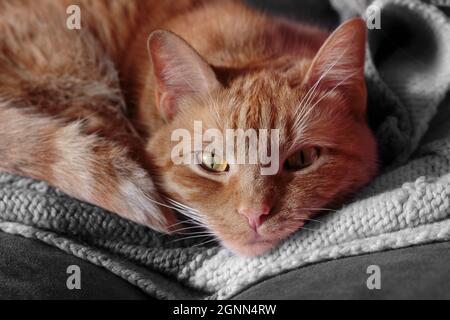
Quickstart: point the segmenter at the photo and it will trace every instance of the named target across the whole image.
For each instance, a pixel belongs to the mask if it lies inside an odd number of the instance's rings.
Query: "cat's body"
[[[371,179],[376,173],[376,146],[365,120],[365,88],[363,74],[365,31],[361,21],[356,20],[343,27],[323,45],[329,35],[326,31],[262,15],[237,1],[189,0],[143,1],[139,0],[39,0],[0,0],[0,169],[46,181],[71,195],[158,230],[167,231],[176,221],[175,216],[164,204],[173,204],[198,223],[202,223],[227,246],[240,253],[252,255],[262,253],[299,228],[319,209],[339,204]],[[193,166],[176,166],[171,160],[171,133],[178,128],[193,130],[194,121],[202,121],[205,127],[220,129],[280,129],[282,164],[275,176],[260,176],[257,165],[229,166],[229,171],[212,174]],[[66,8],[74,3],[81,6],[83,29],[79,31],[65,29]],[[300,152],[303,165],[310,156],[311,163],[300,170],[283,170],[283,161]]]

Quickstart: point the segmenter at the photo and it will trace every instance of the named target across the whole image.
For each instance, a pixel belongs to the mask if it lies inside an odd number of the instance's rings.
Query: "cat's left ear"
[[[152,61],[154,75],[156,82],[156,97],[159,110],[164,118],[170,120],[177,113],[180,102],[191,95],[203,94],[211,91],[221,86],[215,74],[210,65],[185,41],[173,33],[162,30],[157,30],[151,34],[148,41],[148,45]]]
[[[366,107],[367,91],[364,79],[364,70],[367,29],[365,21],[359,18],[355,18],[348,21],[335,30],[330,36],[323,45],[316,56],[308,72],[303,84],[309,86],[317,85],[321,88],[328,90],[341,90],[348,99],[357,114],[363,116],[365,115]]]

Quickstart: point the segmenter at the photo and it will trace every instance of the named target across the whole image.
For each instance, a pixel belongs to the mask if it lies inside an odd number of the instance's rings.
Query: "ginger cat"
[[[331,34],[318,28],[264,15],[239,1],[229,0],[113,0],[0,0],[0,170],[43,180],[75,197],[162,232],[194,230],[200,225],[235,253],[252,256],[263,254],[301,227],[321,210],[339,205],[373,178],[377,171],[376,142],[366,122],[366,89],[363,75],[366,33],[365,24],[361,19],[350,20]],[[180,127],[193,132],[195,121],[203,123],[204,128],[229,129],[279,129],[279,166],[275,175],[261,175],[258,164],[231,164],[203,152],[199,164],[175,165],[171,156],[174,145],[170,134]],[[65,25],[66,9],[72,3],[81,6],[82,30],[68,30]],[[186,217],[195,227],[181,228],[180,217]]]

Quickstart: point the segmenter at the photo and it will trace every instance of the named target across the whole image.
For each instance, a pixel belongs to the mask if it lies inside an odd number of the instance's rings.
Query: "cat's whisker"
[[[168,198],[168,201],[173,205],[178,208],[178,211],[182,214],[204,225],[206,225],[206,221],[203,216],[200,215],[197,210],[194,209],[190,207],[180,203],[172,199]]]
[[[347,77],[338,83],[335,87],[330,90],[316,101],[312,106],[308,107],[306,112],[303,112],[303,111],[299,113],[300,117],[297,117],[296,124],[296,130],[299,132],[304,132],[306,129],[305,124],[311,123],[311,119],[307,119],[315,109],[318,104],[335,92],[337,88],[341,86],[345,82],[356,74],[356,72],[351,74]],[[310,103],[309,98],[306,104],[305,102],[305,106],[306,105]],[[305,107],[303,110],[306,109]]]
[[[203,227],[201,226],[197,226],[195,227],[185,228],[178,230],[177,229],[177,234],[181,234],[184,231],[195,229],[200,229],[203,231],[187,231],[191,234],[202,232],[205,232]]]
[[[294,212],[299,213],[303,211],[314,212],[338,212],[338,210],[329,209],[325,208],[304,208],[300,207],[298,208],[292,208],[287,211],[292,212]],[[322,221],[315,219],[304,217],[294,217],[298,219],[302,219],[306,221],[310,221],[315,222],[322,223]]]
[[[200,229],[205,228],[201,225],[196,225],[198,226],[192,226],[184,228],[177,230],[177,232],[181,232],[182,231],[196,229]]]
[[[308,104],[305,102],[308,102],[311,97],[320,83],[322,81],[323,77],[320,77],[316,82],[308,91],[300,102],[299,106],[301,107],[302,106]],[[300,110],[300,114],[304,111],[302,110],[304,109]]]
[[[145,194],[146,199],[154,203],[159,205],[173,210],[177,210],[176,208],[167,204],[162,203],[153,199],[146,195]]]
[[[199,218],[189,216],[187,213],[182,214],[184,215],[191,218],[197,225],[202,226],[202,227],[206,225],[206,221],[198,219]]]
[[[329,96],[329,95],[334,93],[336,89],[346,82],[348,80],[355,76],[358,73],[356,72],[355,72],[351,74],[338,83],[333,89],[328,92],[317,101],[312,107],[313,110],[323,99],[324,99]]]
[[[183,220],[176,223],[171,226],[172,228],[178,225],[186,223],[187,224],[196,224],[202,227],[206,224],[206,223],[205,219],[192,211],[188,211],[184,208],[180,207],[171,206],[172,209],[185,217],[189,218],[190,219]]]
[[[304,222],[309,220],[305,220],[301,218],[297,218],[295,217],[290,220],[292,221],[299,221]],[[319,221],[311,221],[314,222],[321,222]],[[301,228],[306,228],[302,226]],[[320,226],[317,227],[320,228]]]
[[[318,230],[310,228],[302,227],[300,227],[299,230],[305,230],[313,232],[317,232]]]
[[[167,198],[169,197],[166,198],[168,202],[179,208],[190,208],[176,201],[171,198]]]
[[[168,229],[184,224],[188,224],[193,222],[193,220],[191,219],[185,219],[187,220],[183,220],[173,224],[167,227],[170,228]]]
[[[180,235],[186,235],[188,236],[193,235],[191,236],[198,235],[202,235],[206,237],[209,236],[213,236],[214,234],[209,232],[205,232],[203,231],[201,232],[193,232],[179,233],[176,234]]]
[[[297,211],[295,212],[302,211],[324,211],[338,212],[338,210],[336,210],[328,208],[309,208],[300,207],[296,208],[293,208],[288,211]],[[304,221],[318,223],[322,223],[324,222],[316,219],[315,219],[303,217],[299,217],[295,216],[291,219],[298,221]]]
[[[304,110],[307,110],[301,113],[301,119],[300,117],[296,125],[296,130],[298,130],[298,132],[305,132],[307,128],[311,121],[312,120],[307,117],[311,117],[310,116],[314,110],[314,108],[312,107],[305,108],[307,107],[304,108]],[[317,93],[316,90],[312,96],[311,100],[308,100],[308,105],[317,95]]]
[[[310,222],[323,223],[322,221],[314,219],[304,218],[298,218],[297,220],[305,221]]]
[[[299,207],[291,209],[293,210],[297,210],[314,211],[326,211],[337,212],[338,210],[327,208],[310,208]]]
[[[213,235],[212,233],[208,231],[203,231],[205,232],[201,232],[191,233],[187,234],[187,237],[178,237],[175,240],[179,241],[193,238],[202,237],[207,237]]]
[[[204,238],[212,236],[209,234],[202,234],[200,235],[195,235],[187,237],[185,237],[173,240],[168,243],[174,243],[183,241],[191,239]]]
[[[317,89],[320,83],[326,74],[328,72],[324,73],[308,91],[301,101],[300,102],[299,107],[300,105],[300,111],[297,115],[296,117],[295,128],[301,132],[306,128],[302,128],[302,124],[308,123],[307,118],[311,112],[312,108],[306,108],[314,98],[317,94]]]
[[[191,219],[182,219],[182,220],[169,226],[168,227],[168,228],[172,228],[180,225],[185,224],[189,226],[194,225],[199,228],[204,228],[204,225],[195,220]],[[187,217],[177,210],[176,211],[176,212],[182,215],[187,218]]]
[[[196,212],[196,210],[186,205],[176,201],[170,198],[168,198],[168,201],[172,204],[178,207],[189,210],[190,211]]]
[[[207,221],[203,218],[199,216],[194,215],[191,213],[186,211],[180,210],[178,210],[179,213],[189,218],[196,223],[201,226],[202,226],[206,225]]]
[[[218,109],[214,100],[212,97],[211,93],[208,90],[208,105],[210,106],[210,110],[212,108],[214,112],[214,114],[218,125],[221,121],[220,120],[220,116],[218,110]]]
[[[169,209],[177,211],[177,209],[173,207],[155,200],[150,197],[144,193],[143,196],[144,194],[145,199],[158,205],[164,207],[169,208]],[[161,222],[165,222],[164,218],[161,216],[154,216]]]
[[[307,93],[300,102],[299,107],[307,106],[314,97],[317,91],[316,90],[318,86],[320,83],[321,79],[319,79],[308,91]],[[297,115],[297,123],[298,123],[304,120],[305,116],[306,108],[301,108],[299,113]]]
[[[305,120],[311,113],[317,105],[321,101],[338,87],[340,84],[328,93],[312,106],[308,108],[306,108],[314,98],[317,89],[322,81],[336,66],[346,54],[350,48],[348,46],[341,54],[322,74],[315,83],[308,91],[301,101],[299,105],[300,107],[300,111],[297,115],[295,123],[295,127],[297,130],[297,132],[303,132],[305,129],[304,124],[309,122]],[[348,78],[344,80],[345,82]]]
[[[218,240],[216,238],[212,238],[214,239],[211,239],[207,241],[191,246],[194,247],[198,247],[203,246],[209,243],[213,242],[217,242]]]
[[[179,208],[178,211],[182,214],[190,218],[199,222],[204,222],[204,217],[203,217],[196,213],[191,211],[189,211],[185,209]]]

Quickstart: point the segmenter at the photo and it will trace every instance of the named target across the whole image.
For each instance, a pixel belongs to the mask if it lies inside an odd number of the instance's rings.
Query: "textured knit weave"
[[[154,232],[90,205],[75,200],[41,182],[0,173],[0,230],[40,240],[76,256],[101,266],[134,284],[150,295],[164,299],[193,298],[228,298],[259,280],[310,263],[364,253],[450,239],[450,131],[447,137],[427,144],[419,143],[450,86],[450,22],[436,7],[409,0],[395,0],[374,2],[382,12],[381,30],[370,31],[366,74],[369,86],[371,121],[379,139],[382,151],[390,166],[350,204],[338,211],[324,216],[321,221],[294,235],[266,256],[252,259],[234,256],[225,249],[216,247],[197,247]],[[389,39],[379,33],[395,36],[395,30],[407,31],[409,25],[414,31],[401,53],[390,50]],[[339,0],[334,4],[345,18],[362,7],[349,6],[347,2]],[[184,284],[174,288],[173,282]]]

